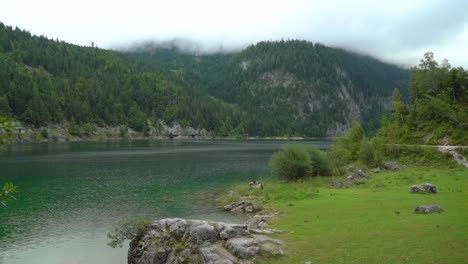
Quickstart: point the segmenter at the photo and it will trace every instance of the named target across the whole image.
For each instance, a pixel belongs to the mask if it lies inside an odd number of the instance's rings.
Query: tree
[[[6,118],[2,117],[0,117],[0,147],[2,147],[7,141],[10,137],[10,134],[12,130],[12,125],[10,121]],[[15,199],[15,197],[11,194],[15,192],[17,187],[10,182],[6,182],[3,187],[0,191],[0,204],[4,205],[5,206],[7,201],[11,199]]]
[[[406,111],[406,107],[404,103],[401,99],[401,95],[399,89],[395,87],[392,93],[391,104],[392,120],[400,124],[404,124],[404,116]]]

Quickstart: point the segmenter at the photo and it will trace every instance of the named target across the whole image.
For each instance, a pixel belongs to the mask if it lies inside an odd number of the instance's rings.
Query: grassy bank
[[[362,185],[355,185],[340,189],[327,186],[330,177],[319,177],[297,183],[282,183],[275,181],[266,182],[264,191],[252,190],[244,185],[235,187],[232,193],[223,197],[223,202],[247,195],[261,203],[268,210],[278,210],[284,213],[272,222],[272,228],[287,230],[287,234],[277,235],[286,242],[286,255],[268,263],[303,263],[308,260],[314,263],[468,263],[468,190],[468,169],[462,167],[446,168],[408,167],[396,172],[388,172],[375,174]],[[437,185],[439,193],[434,195],[424,194],[413,194],[409,192],[409,186],[419,183],[429,182]],[[421,215],[412,212],[417,205],[439,204],[445,211],[441,214]]]

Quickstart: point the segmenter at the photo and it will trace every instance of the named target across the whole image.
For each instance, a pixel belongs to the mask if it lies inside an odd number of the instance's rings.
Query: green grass
[[[288,183],[266,182],[264,192],[257,197],[258,201],[263,203],[273,210],[280,210],[284,213],[273,222],[272,228],[287,230],[286,234],[277,235],[286,243],[287,255],[269,261],[268,263],[303,263],[310,260],[314,263],[468,263],[468,169],[460,167],[446,169],[422,168],[405,168],[400,171],[376,174],[364,184],[341,189],[327,187],[328,177],[316,178],[300,183]],[[439,193],[434,195],[426,194],[413,194],[409,192],[410,185],[429,182],[437,185]],[[445,211],[440,214],[420,215],[412,212],[417,205],[439,204]],[[241,196],[250,191],[245,187],[237,187],[236,191],[243,190]]]

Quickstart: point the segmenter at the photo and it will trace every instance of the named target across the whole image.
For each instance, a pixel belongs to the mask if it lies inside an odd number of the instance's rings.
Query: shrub
[[[127,220],[119,222],[115,225],[112,231],[108,232],[107,237],[112,240],[107,244],[114,248],[123,246],[123,242],[128,239],[132,239],[136,237],[144,231],[151,221],[145,218],[136,218],[134,219]]]
[[[369,140],[364,140],[362,141],[359,153],[359,160],[364,164],[368,166],[374,166],[372,167],[379,166],[383,161],[383,150],[384,146],[383,141],[379,138],[375,137]]]
[[[82,126],[82,134],[87,136],[91,136],[95,134],[96,132],[96,126],[92,124],[88,123],[87,123]]]
[[[48,130],[44,128],[44,129],[41,130],[41,136],[44,138],[48,138],[49,134],[48,135]]]
[[[288,145],[273,155],[270,161],[270,165],[272,172],[273,176],[284,179],[289,181],[293,181],[297,180],[302,179],[311,175],[312,171],[312,164],[310,156],[306,149],[300,146],[296,145]]]
[[[311,162],[312,170],[311,174],[314,176],[321,176],[330,175],[331,171],[331,169],[330,164],[327,158],[326,153],[317,148],[317,147],[314,146],[307,149]]]

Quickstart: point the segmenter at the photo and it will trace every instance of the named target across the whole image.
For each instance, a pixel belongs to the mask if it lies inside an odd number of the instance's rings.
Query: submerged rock
[[[437,193],[437,187],[434,185],[430,183],[422,183],[424,184],[416,185],[412,185],[410,188],[410,192],[413,193]]]
[[[443,210],[440,206],[436,205],[430,205],[428,206],[417,206],[414,211],[415,213],[426,214],[435,213],[439,213],[443,211]]]
[[[128,253],[128,264],[135,264],[184,263],[210,263],[223,264],[246,263],[253,263],[257,257],[262,256],[266,257],[274,255],[280,255],[284,254],[282,247],[283,243],[276,239],[271,238],[265,235],[258,235],[255,231],[250,229],[245,225],[222,223],[224,222],[212,222],[197,220],[171,219],[164,219],[155,221],[147,227],[144,231],[136,236],[130,243],[130,247]]]

